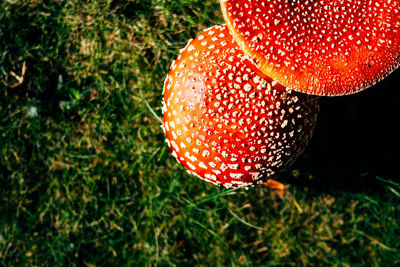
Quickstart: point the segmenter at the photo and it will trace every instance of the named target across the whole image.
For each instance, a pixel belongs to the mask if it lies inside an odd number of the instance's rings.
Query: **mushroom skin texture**
[[[246,187],[262,183],[278,171],[292,163],[303,151],[311,137],[315,126],[318,109],[318,104],[315,97],[297,93],[278,84],[258,70],[244,55],[233,40],[226,25],[211,27],[189,42],[172,65],[164,86],[163,114],[164,118],[163,128],[170,146],[176,159],[186,167],[189,173],[214,184],[229,187]]]
[[[239,46],[253,61],[262,72],[293,90],[309,94],[328,96],[346,95],[356,93],[373,85],[388,75],[398,67],[400,60],[400,0],[376,0],[372,1],[334,0],[329,1],[315,0],[304,1],[286,0],[221,0],[221,9],[228,27]]]

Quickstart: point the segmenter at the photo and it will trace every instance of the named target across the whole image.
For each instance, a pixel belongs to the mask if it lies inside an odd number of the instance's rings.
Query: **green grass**
[[[187,0],[121,1],[10,1],[0,3],[0,266],[64,266],[73,265],[94,266],[98,265],[175,266],[207,265],[212,266],[256,265],[395,266],[400,264],[400,185],[390,177],[376,177],[373,172],[368,174],[377,186],[366,190],[350,190],[326,186],[323,182],[324,171],[308,161],[313,151],[309,150],[297,164],[282,173],[280,177],[292,183],[284,197],[263,187],[246,190],[226,190],[203,182],[187,174],[171,155],[160,126],[162,87],[171,62],[186,43],[204,29],[223,22],[218,1]],[[23,85],[12,88],[21,72],[24,61],[27,69]]]

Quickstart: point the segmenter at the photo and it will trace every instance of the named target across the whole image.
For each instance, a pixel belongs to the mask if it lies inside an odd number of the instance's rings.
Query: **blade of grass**
[[[264,228],[254,225],[250,223],[249,223],[241,218],[229,208],[227,206],[227,209],[232,216],[240,222],[244,224],[245,225],[258,230],[264,231],[268,231],[271,229]]]
[[[162,124],[163,124],[163,120],[158,116],[149,104],[145,98],[144,101],[146,105],[146,106],[150,111],[155,118]]]

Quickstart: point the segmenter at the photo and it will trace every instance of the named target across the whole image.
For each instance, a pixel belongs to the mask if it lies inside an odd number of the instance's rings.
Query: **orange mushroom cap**
[[[173,63],[165,82],[163,109],[164,121],[163,125],[168,143],[173,151],[173,155],[192,173],[207,181],[228,187],[245,187],[264,182],[273,174],[292,163],[305,148],[312,134],[316,121],[318,106],[315,97],[301,94],[286,88],[271,79],[258,70],[244,55],[233,40],[226,26],[211,27],[189,43]]]
[[[319,95],[332,96],[353,94],[373,85],[388,75],[400,64],[400,0],[355,1],[351,0],[333,0],[329,1],[315,0],[300,1],[290,0],[221,0],[221,7],[228,28],[241,49],[253,60],[261,71],[286,86],[303,93]]]

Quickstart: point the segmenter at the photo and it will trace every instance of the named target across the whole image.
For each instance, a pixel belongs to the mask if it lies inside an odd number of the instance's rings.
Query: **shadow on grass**
[[[354,192],[372,192],[384,189],[382,182],[375,177],[377,176],[400,183],[399,170],[400,164],[399,160],[400,146],[400,107],[399,103],[400,95],[400,68],[394,73],[376,85],[358,94],[340,97],[324,97],[320,99],[320,112],[316,129],[313,137],[305,153],[295,164],[292,168],[300,171],[300,177],[283,178],[286,182],[305,186],[321,191],[344,190]]]

